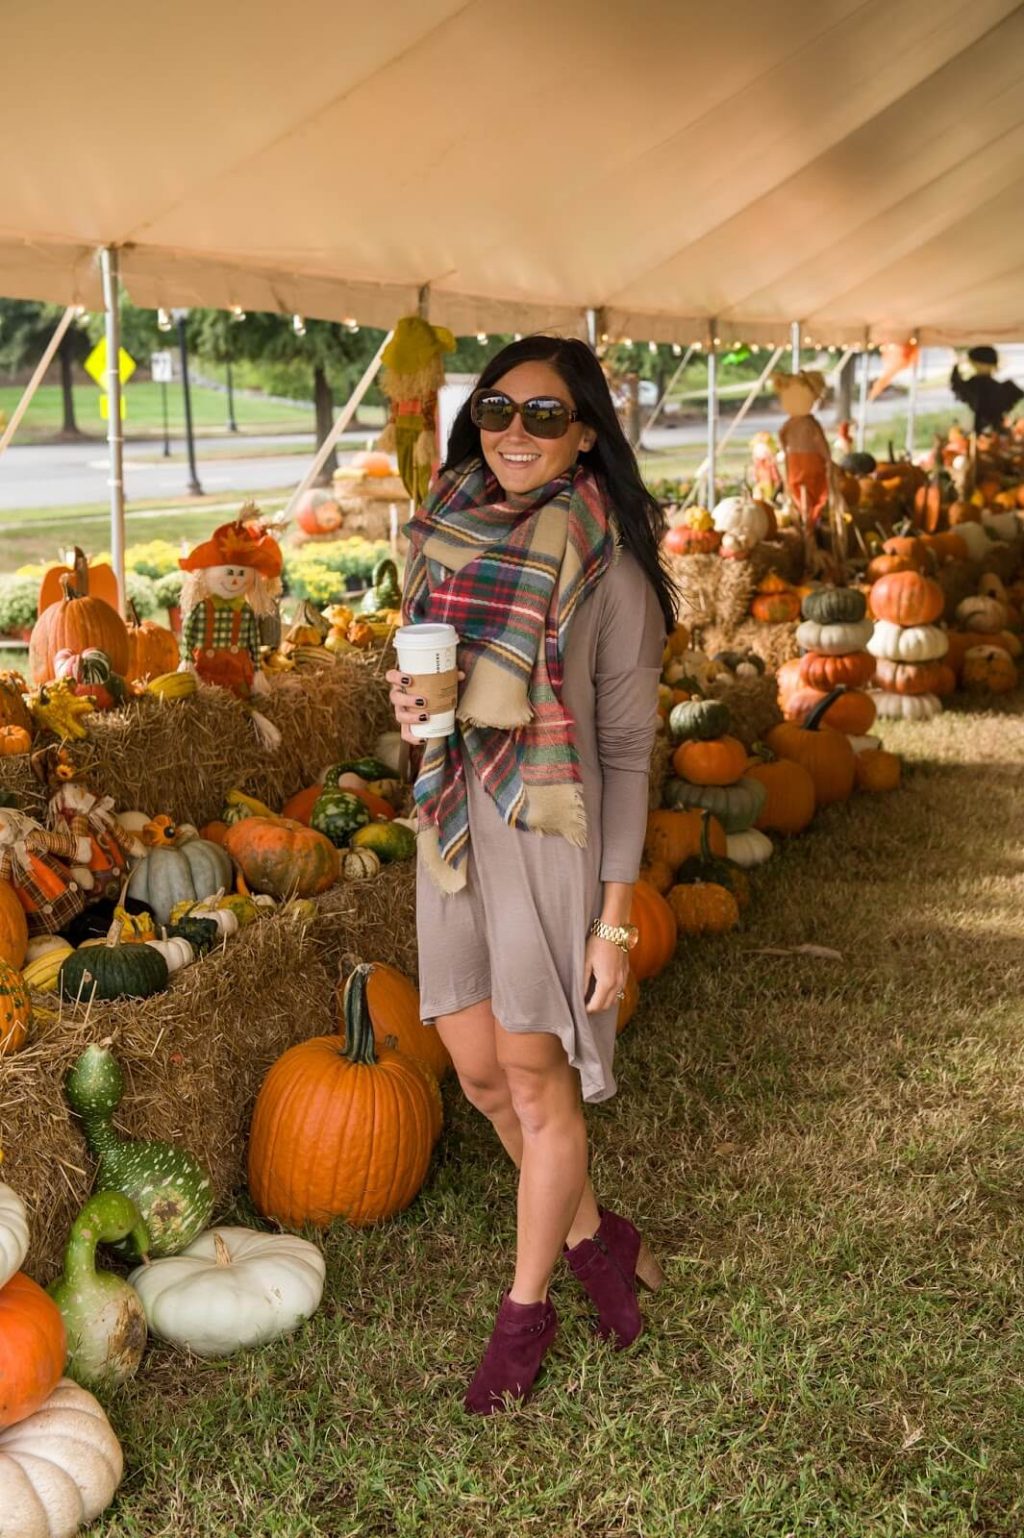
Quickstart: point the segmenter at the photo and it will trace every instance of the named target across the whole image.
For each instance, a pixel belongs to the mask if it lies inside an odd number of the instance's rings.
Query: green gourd
[[[364,801],[350,792],[337,789],[325,789],[315,802],[310,818],[310,826],[326,837],[338,848],[347,847],[353,833],[370,822],[370,812]]]
[[[144,944],[119,942],[121,924],[115,920],[103,944],[84,946],[70,953],[61,964],[57,982],[62,996],[69,1001],[88,1003],[90,999],[109,1000],[124,997],[146,997],[166,989],[169,976],[167,965],[162,955]]]
[[[166,933],[168,938],[179,937],[188,941],[193,947],[197,956],[205,955],[220,942],[220,930],[215,920],[198,916],[186,915],[173,924],[167,926]]]
[[[338,780],[343,774],[350,773],[356,774],[367,783],[393,777],[394,770],[375,757],[368,756],[333,764],[325,772],[323,782],[324,788],[336,788]]]
[[[671,778],[666,782],[663,799],[665,806],[671,809],[706,808],[719,820],[727,834],[739,833],[750,827],[758,816],[767,797],[767,788],[759,781],[743,777],[734,784],[722,787],[698,785],[680,778]]]
[[[85,1388],[110,1388],[124,1382],[137,1371],[146,1344],[147,1326],[142,1302],[132,1285],[111,1272],[96,1269],[96,1244],[130,1240],[142,1255],[148,1254],[149,1236],[135,1203],[118,1191],[104,1190],[89,1199],[74,1222],[65,1252],[63,1273],[48,1289],[63,1317],[67,1336],[68,1358],[66,1372]]]
[[[381,861],[386,863],[414,858],[416,851],[416,835],[413,830],[396,820],[368,824],[353,833],[349,841],[351,849],[368,849],[376,853]]]
[[[82,1053],[65,1076],[64,1087],[69,1104],[82,1121],[87,1144],[98,1161],[97,1182],[100,1188],[118,1190],[135,1202],[150,1237],[149,1253],[153,1257],[177,1253],[206,1226],[212,1209],[213,1197],[208,1173],[193,1155],[163,1141],[123,1140],[114,1129],[112,1119],[125,1091],[122,1070],[110,1050],[92,1044]],[[142,1258],[130,1235],[117,1249],[132,1259]]]
[[[371,615],[385,609],[400,609],[402,598],[396,565],[392,558],[388,557],[381,560],[374,569],[371,586],[364,596],[360,605],[360,612],[365,615]]]
[[[669,731],[673,741],[708,740],[724,735],[729,731],[730,719],[729,710],[725,703],[716,699],[697,699],[680,702],[674,706],[669,717]]]

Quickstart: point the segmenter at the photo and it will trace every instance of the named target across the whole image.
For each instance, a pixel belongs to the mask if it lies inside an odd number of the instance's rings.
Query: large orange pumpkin
[[[864,735],[870,732],[878,714],[872,697],[862,691],[848,690],[835,698],[825,713],[824,724],[849,735]],[[826,691],[808,689],[804,688],[789,694],[784,703],[784,713],[787,720],[803,724],[810,712],[826,698]]]
[[[856,756],[856,789],[872,792],[886,792],[899,788],[902,762],[898,755],[879,749],[862,752]]]
[[[28,941],[27,916],[13,888],[6,880],[0,879],[0,960],[19,970],[24,963]]]
[[[883,554],[873,558],[869,563],[866,569],[866,576],[869,583],[874,583],[884,576],[899,572],[908,571],[916,569],[912,563],[903,556]]]
[[[34,725],[32,717],[24,698],[24,693],[27,687],[21,675],[8,669],[0,672],[0,725],[11,725],[20,726],[31,733]]]
[[[101,599],[78,593],[68,577],[63,576],[64,593],[61,599],[43,610],[32,630],[29,646],[30,670],[35,683],[46,683],[56,677],[56,660],[58,652],[66,650],[78,655],[93,648],[103,652],[109,659],[112,672],[123,677],[127,671],[129,660],[129,643],[127,629],[119,614]]]
[[[872,586],[869,596],[869,605],[874,618],[887,620],[904,627],[931,624],[939,619],[945,606],[945,596],[938,584],[916,572],[902,572],[885,576]]]
[[[905,537],[895,536],[886,540],[883,545],[883,554],[905,560],[915,569],[926,570],[930,563],[928,548],[924,541],[917,537]]]
[[[309,827],[313,808],[323,791],[323,784],[317,783],[298,792],[286,801],[281,810],[281,816]]]
[[[344,998],[345,1034],[315,1038],[292,1047],[271,1067],[257,1098],[249,1139],[248,1176],[250,1191],[260,1213],[295,1228],[307,1223],[324,1228],[339,1216],[358,1228],[394,1215],[409,1205],[423,1185],[437,1131],[438,1101],[436,1082],[417,1063],[391,1048],[376,1048],[366,995],[367,967],[356,967],[349,977]]]
[[[630,1022],[635,1012],[639,999],[639,984],[632,967],[630,967],[624,989],[624,998],[620,1000],[616,1024],[616,1034],[620,1034]]]
[[[725,786],[733,784],[743,775],[747,760],[747,750],[737,738],[726,735],[706,740],[683,741],[675,750],[672,760],[673,768],[678,776],[695,784],[714,786]]]
[[[40,585],[37,611],[39,615],[52,605],[59,602],[63,595],[63,582],[66,577],[78,593],[100,599],[117,612],[121,605],[116,575],[109,563],[91,563],[80,548],[75,547],[72,566],[56,564],[46,569]]]
[[[777,759],[770,762],[753,761],[746,769],[745,777],[759,781],[766,787],[767,797],[753,827],[761,831],[773,831],[787,835],[800,834],[812,820],[816,807],[815,787],[810,772],[799,762],[789,759]]]
[[[20,971],[8,962],[0,959],[0,1056],[18,1051],[26,1040],[31,1012],[30,1000]]]
[[[247,817],[230,827],[224,837],[224,847],[241,871],[250,889],[282,899],[290,896],[311,897],[328,889],[338,878],[339,858],[337,849],[325,836],[289,818]]]
[[[385,963],[376,962],[367,965],[366,998],[377,1047],[397,1050],[425,1066],[439,1082],[452,1070],[451,1059],[436,1028],[424,1025],[421,1019],[418,988],[403,973]],[[339,1016],[343,1027],[344,992],[346,984],[341,982],[338,991]]]
[[[835,692],[829,694],[812,710],[803,726],[787,722],[774,726],[767,734],[767,744],[777,757],[792,759],[802,764],[809,772],[814,783],[816,802],[819,807],[848,799],[853,789],[855,777],[855,753],[846,735],[822,724],[823,719],[835,696]]]
[[[677,942],[677,931],[675,918],[665,898],[646,882],[639,880],[634,884],[630,920],[639,930],[638,943],[630,954],[630,964],[640,982],[659,974],[673,957]]]
[[[876,680],[880,688],[888,692],[903,695],[950,693],[949,683],[955,688],[955,676],[950,668],[942,661],[935,660],[918,663],[904,663],[879,658],[877,669]]]
[[[131,680],[148,679],[176,671],[179,661],[179,648],[177,639],[172,631],[149,620],[140,622],[134,604],[128,602],[129,620],[127,627],[129,651],[128,667],[125,676]]]
[[[16,1272],[0,1291],[0,1431],[15,1424],[36,1412],[49,1397],[63,1373],[67,1354],[65,1329],[60,1310],[43,1289],[22,1272]]]
[[[649,812],[644,847],[644,858],[650,863],[663,862],[674,872],[685,860],[698,854],[701,846],[702,816],[700,810],[677,810],[660,809]],[[726,835],[719,821],[712,817],[709,827],[709,841],[712,853],[724,857],[727,852]]]
[[[841,685],[847,688],[858,688],[869,682],[875,674],[875,659],[868,651],[858,651],[842,655],[834,656],[811,652],[803,657],[801,667],[801,679],[807,687],[827,692]]]

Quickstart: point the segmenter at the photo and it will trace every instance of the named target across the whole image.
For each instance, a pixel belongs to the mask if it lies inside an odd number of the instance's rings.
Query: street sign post
[[[169,349],[152,353],[150,363],[152,381],[160,383],[161,389],[163,428],[163,457],[170,457],[167,385],[172,382],[174,377],[173,354]]]

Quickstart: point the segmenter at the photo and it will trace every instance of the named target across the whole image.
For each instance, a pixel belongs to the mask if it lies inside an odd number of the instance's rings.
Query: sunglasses
[[[479,429],[490,432],[502,432],[510,427],[518,413],[521,417],[523,428],[529,435],[542,439],[558,439],[566,434],[571,423],[579,421],[579,413],[569,408],[566,403],[556,397],[538,396],[518,404],[501,391],[478,389],[471,397],[470,415],[472,423]]]

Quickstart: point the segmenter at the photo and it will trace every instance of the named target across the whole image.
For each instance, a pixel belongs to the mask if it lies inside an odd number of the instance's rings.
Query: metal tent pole
[[[685,351],[666,388],[655,407],[639,436],[638,447],[642,447],[644,434],[652,428],[675,384],[690,360],[695,350],[695,344],[691,344]]]
[[[791,346],[791,372],[795,374],[800,371],[801,337],[801,322],[793,321],[790,328]]]
[[[306,473],[287,504],[283,515],[286,520],[290,518],[301,496],[312,485],[341,435],[345,430],[378,371],[383,352],[393,335],[393,331],[389,331],[381,343],[376,353],[337,418]]]
[[[784,346],[777,346],[772,352],[768,362],[753,386],[736,415],[730,422],[717,446],[719,451],[723,451],[753,405],[785,349]],[[694,486],[684,505],[688,505],[694,500],[699,483],[707,468],[707,458],[699,466],[694,479]]]
[[[706,494],[705,505],[709,510],[713,508],[716,494],[718,397],[717,392],[717,347],[713,334],[708,340],[708,378],[707,423],[708,442],[706,464]]]
[[[78,310],[78,306],[70,305],[66,309],[49,341],[41,359],[23,392],[8,424],[0,438],[0,458],[13,439],[18,427],[63,339]]]
[[[105,319],[107,382],[108,431],[111,541],[112,563],[118,585],[121,615],[126,614],[125,549],[125,522],[123,460],[122,394],[119,367],[120,341],[119,290],[119,254],[115,247],[104,247],[101,252],[101,264]]]
[[[908,410],[906,432],[906,454],[912,458],[915,446],[915,437],[918,396],[918,387],[921,358],[921,352],[919,348],[913,363],[908,398]]]
[[[861,365],[860,388],[858,405],[856,439],[856,447],[858,452],[864,452],[866,433],[870,355],[868,342],[866,337],[861,354]]]

